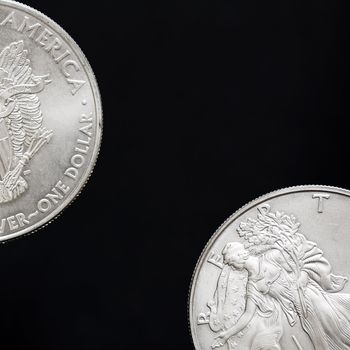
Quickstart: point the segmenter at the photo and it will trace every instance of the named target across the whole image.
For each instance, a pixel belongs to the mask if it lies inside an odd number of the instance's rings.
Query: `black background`
[[[207,240],[226,218],[245,203],[264,193],[287,186],[306,184],[323,184],[350,188],[350,180],[347,168],[350,136],[347,120],[349,116],[349,9],[340,1],[331,0],[289,1],[206,0],[158,1],[41,1],[26,2],[58,22],[78,43],[90,61],[100,86],[104,110],[104,139],[100,156],[94,174],[80,197],[54,222],[39,232],[0,246],[0,345],[6,349],[60,349],[193,349],[187,321],[187,296],[192,273],[197,259]]]

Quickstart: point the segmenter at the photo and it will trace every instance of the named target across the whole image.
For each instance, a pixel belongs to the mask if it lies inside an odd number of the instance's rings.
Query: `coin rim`
[[[26,13],[40,20],[57,33],[72,50],[77,57],[82,66],[90,84],[94,101],[94,107],[96,114],[96,133],[94,146],[89,166],[85,170],[83,174],[79,179],[73,190],[63,202],[53,211],[41,220],[26,228],[12,234],[8,234],[4,236],[0,236],[0,244],[8,242],[20,237],[34,233],[50,224],[61,215],[63,211],[77,199],[93,172],[101,148],[103,128],[103,114],[101,97],[97,81],[94,73],[85,55],[79,46],[74,40],[60,25],[43,13],[27,5],[20,2],[9,0],[0,0],[0,5],[6,6]]]
[[[198,259],[191,279],[188,297],[187,308],[187,316],[189,329],[193,344],[196,350],[202,350],[198,342],[198,339],[195,328],[196,324],[192,321],[193,317],[192,308],[195,288],[199,272],[205,262],[204,258],[208,250],[219,237],[225,228],[226,229],[235,220],[253,207],[254,207],[269,199],[272,199],[289,193],[308,192],[320,191],[334,193],[350,197],[350,190],[341,187],[322,185],[301,185],[295,186],[287,187],[267,193],[254,199],[243,206],[236,211],[224,221],[207,242]]]

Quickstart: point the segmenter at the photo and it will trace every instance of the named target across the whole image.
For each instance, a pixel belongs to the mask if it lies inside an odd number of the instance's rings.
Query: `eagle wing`
[[[29,146],[31,140],[36,131],[41,128],[43,119],[38,96],[31,93],[22,93],[14,96],[15,106],[11,114],[6,117],[5,120],[14,155],[20,157],[24,153],[24,148]],[[24,43],[22,41],[12,43],[0,53],[0,93],[9,88],[21,85],[37,83],[32,73],[31,63],[28,57],[28,51],[24,49]]]

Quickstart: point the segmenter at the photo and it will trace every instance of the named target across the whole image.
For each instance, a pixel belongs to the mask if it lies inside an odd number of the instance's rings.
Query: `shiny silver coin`
[[[37,229],[51,220],[77,196],[90,174],[97,157],[101,139],[102,113],[99,92],[93,73],[84,55],[72,39],[57,24],[41,13],[17,2],[0,0],[0,241],[10,239]]]
[[[229,350],[317,350],[350,349],[350,285],[348,281],[350,274],[349,252],[350,244],[350,191],[331,187],[319,186],[300,186],[277,191],[257,199],[239,210],[222,225],[209,241],[196,267],[190,296],[189,311],[191,330],[196,350],[224,349]]]

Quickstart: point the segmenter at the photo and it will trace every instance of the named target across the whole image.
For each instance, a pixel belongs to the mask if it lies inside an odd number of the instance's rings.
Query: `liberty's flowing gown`
[[[257,307],[257,311],[248,326],[238,334],[230,338],[227,344],[229,350],[265,350],[296,349],[290,334],[298,334],[298,340],[301,345],[308,349],[314,346],[315,350],[350,350],[350,295],[339,292],[343,289],[347,279],[341,276],[336,276],[331,273],[331,266],[315,243],[304,240],[300,246],[298,254],[301,269],[307,276],[307,280],[304,286],[298,291],[299,285],[293,266],[294,262],[288,256],[278,249],[271,249],[259,256],[259,271],[258,276],[247,278],[246,272],[236,271],[229,266],[225,266],[219,279],[215,297],[211,307],[211,328],[215,330],[232,328],[244,311],[245,301],[249,298]],[[232,290],[237,289],[237,285],[245,291],[232,301]]]

